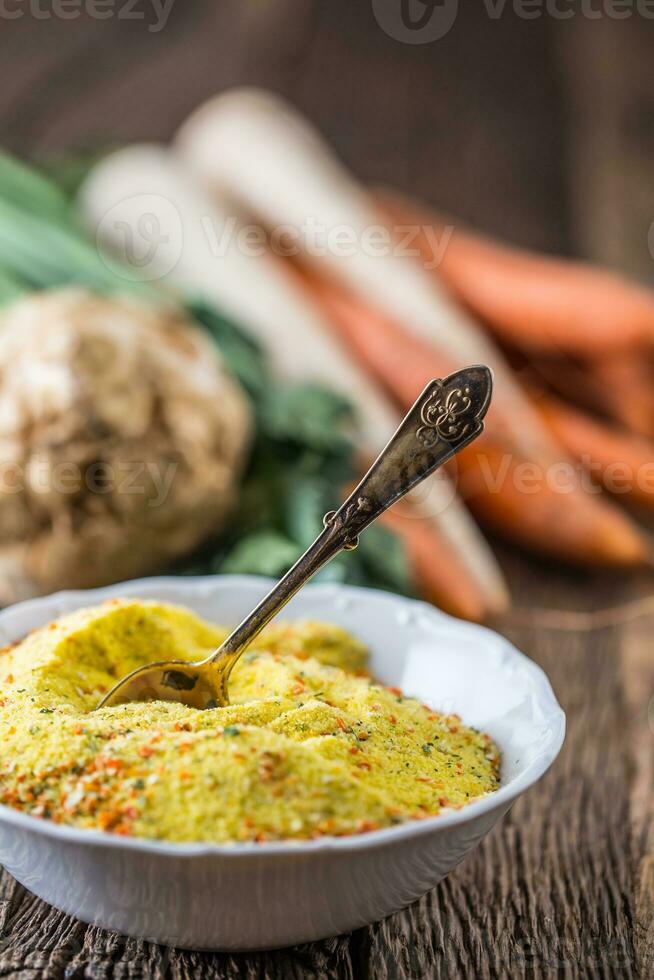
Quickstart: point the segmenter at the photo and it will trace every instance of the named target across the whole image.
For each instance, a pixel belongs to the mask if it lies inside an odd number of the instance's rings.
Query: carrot
[[[416,589],[423,597],[445,611],[458,617],[479,622],[504,610],[506,602],[498,602],[494,608],[489,609],[464,562],[460,551],[453,546],[436,527],[423,518],[417,517],[406,508],[399,509],[396,505],[381,518],[382,523],[401,539],[410,563]]]
[[[477,439],[477,447],[473,446],[459,455],[459,492],[480,520],[520,546],[576,564],[631,567],[651,561],[651,545],[635,524],[602,496],[593,496],[582,490],[571,472],[564,469],[553,476],[557,482],[561,478],[561,490],[557,491],[549,482],[549,476],[529,461],[513,459],[507,466],[507,455],[494,442],[480,446]]]
[[[606,270],[597,269],[584,263],[516,249],[456,226],[448,238],[437,267],[433,269],[434,247],[425,231],[425,227],[442,242],[449,229],[447,221],[430,213],[428,207],[384,191],[377,198],[393,224],[409,225],[419,230],[417,246],[434,273],[460,300],[501,338],[523,349],[540,352],[558,351],[593,357],[636,346],[642,347],[654,344],[654,293]]]
[[[509,538],[532,549],[579,563],[636,566],[649,560],[649,542],[634,522],[604,498],[585,493],[571,464],[562,455],[549,455],[537,460],[524,455],[508,439],[501,415],[491,407],[485,432],[469,447],[458,454],[456,463],[459,475],[459,490],[477,517]],[[330,316],[335,329],[363,364],[404,407],[410,405],[416,389],[430,378],[448,373],[452,366],[428,344],[403,332],[402,328],[331,285],[313,281],[313,293]]]
[[[411,405],[420,384],[472,361],[489,364],[496,375],[496,395],[488,420],[488,435],[500,452],[509,454],[509,477],[517,460],[538,461],[545,467],[556,461],[561,450],[546,430],[497,347],[434,275],[392,247],[366,249],[371,230],[379,229],[385,217],[366,190],[343,167],[313,128],[289,105],[270,93],[239,89],[218,96],[197,109],[181,128],[175,142],[177,152],[202,182],[216,193],[226,192],[261,223],[275,239],[283,228],[305,266],[323,281],[337,283],[355,303],[354,327],[341,331],[358,351],[361,363],[404,405]],[[604,555],[603,517],[623,533],[606,536],[604,561],[619,563],[645,560],[646,545],[637,528],[609,504],[572,490],[579,496],[578,510],[587,505],[588,526],[596,525],[595,542],[585,538],[583,520],[578,538],[572,523],[569,541],[560,541],[560,548],[581,560],[596,560],[598,551]],[[500,505],[496,509],[508,529],[520,534],[522,511],[535,506],[523,493],[520,507],[512,515]],[[543,549],[550,548],[558,533],[530,515],[524,517],[538,526]],[[542,509],[548,518],[563,506],[562,496],[547,488],[542,491],[551,506]],[[342,231],[347,235],[347,252],[343,251]],[[491,501],[502,494],[486,494]],[[323,235],[313,242],[315,230]]]
[[[602,484],[608,491],[622,496],[650,509],[654,509],[654,443],[646,439],[632,435],[587,415],[550,397],[538,396],[535,400],[542,417],[549,429],[571,455],[586,465],[592,478]]]
[[[430,378],[447,375],[460,366],[434,346],[407,332],[396,322],[382,315],[345,291],[323,281],[310,277],[305,272],[305,281],[329,317],[330,324],[359,361],[369,372],[402,407],[412,404],[411,396],[420,385],[426,385]],[[509,448],[512,444],[512,435],[506,433],[503,418],[504,412],[494,400],[485,419],[487,432],[491,432]],[[551,452],[556,451],[552,440],[545,443]]]
[[[588,362],[566,356],[533,357],[529,359],[528,365],[522,365],[527,387],[539,388],[543,385],[561,399],[593,414],[608,415],[603,386]]]
[[[565,400],[583,409],[615,421],[635,433],[650,438],[654,438],[654,358],[648,357],[647,352],[626,350],[607,357],[583,360],[569,357],[531,357],[527,365],[521,365]]]
[[[596,361],[589,367],[590,373],[596,383],[596,389],[601,391],[600,409],[635,433],[648,437],[654,437],[654,360],[650,360],[646,353],[634,351],[625,351],[608,358]]]
[[[437,486],[444,476],[441,470],[423,489],[418,496],[413,495],[396,505],[384,515],[388,527],[402,539],[411,564],[415,583],[423,596],[451,614],[478,621],[505,611],[509,604],[509,595],[502,576],[497,573],[497,562],[489,546],[482,550],[474,538],[468,536],[469,520],[462,520],[466,509],[450,506],[442,512],[442,493]]]

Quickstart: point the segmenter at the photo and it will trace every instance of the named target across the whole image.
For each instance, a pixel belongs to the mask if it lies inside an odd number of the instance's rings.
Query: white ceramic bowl
[[[502,750],[502,785],[497,792],[455,812],[362,835],[305,842],[220,845],[159,843],[64,827],[0,806],[0,862],[26,887],[51,904],[87,922],[160,943],[187,948],[236,950],[280,947],[349,931],[391,914],[421,896],[463,859],[519,796],[543,774],[557,756],[564,737],[565,719],[543,671],[500,636],[486,629],[452,619],[424,603],[362,588],[321,585],[306,587],[285,610],[285,619],[311,617],[342,624],[370,645],[374,675],[439,710],[459,712],[464,721],[491,733]],[[65,592],[19,604],[0,612],[0,643],[10,642],[65,612],[115,596],[138,596],[185,604],[213,621],[230,625],[246,614],[270,584],[265,579],[235,576],[205,578],[152,578],[86,592]]]

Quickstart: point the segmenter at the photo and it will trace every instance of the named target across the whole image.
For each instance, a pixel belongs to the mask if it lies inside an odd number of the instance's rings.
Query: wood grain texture
[[[583,72],[591,65],[599,87],[606,66],[606,92],[628,72],[633,57],[638,90],[651,75],[650,49],[638,39],[607,52],[607,35],[596,41],[584,26],[520,20],[508,11],[492,22],[480,5],[463,4],[454,29],[435,45],[412,46],[395,43],[377,27],[370,4],[298,0],[178,0],[165,30],[151,34],[146,21],[37,21],[27,18],[0,26],[0,132],[7,147],[36,156],[100,142],[167,138],[196,102],[229,84],[264,84],[288,96],[313,117],[352,167],[366,179],[392,183],[484,228],[529,246],[600,254],[593,242],[614,232],[623,190],[612,191],[612,204],[602,207],[603,187],[622,188],[619,172],[625,152],[608,130],[633,132],[639,158],[629,181],[651,183],[652,143],[641,139],[644,100],[635,106],[624,81],[598,136],[595,121],[577,127],[591,101]],[[349,980],[411,980],[462,977],[646,977],[654,976],[652,794],[654,771],[654,694],[649,620],[582,633],[548,630],[514,616],[498,626],[547,670],[570,720],[566,745],[556,766],[512,811],[476,852],[432,892],[405,912],[354,934],[295,949],[255,955],[211,955],[170,951],[88,927],[45,906],[5,874],[0,880],[0,976],[19,980],[103,978],[345,978]],[[541,565],[503,551],[503,561],[520,607],[599,608],[651,588],[651,582],[622,584]],[[640,240],[643,216],[633,206],[620,215],[621,241]],[[601,155],[600,191],[587,195],[584,181]],[[630,245],[600,253],[623,266],[634,261]]]
[[[621,659],[625,697],[628,710],[628,737],[632,770],[630,784],[630,824],[634,881],[634,901],[633,906],[635,957],[638,970],[642,977],[654,977],[654,660],[651,641],[652,623],[643,618],[626,626],[621,635]]]

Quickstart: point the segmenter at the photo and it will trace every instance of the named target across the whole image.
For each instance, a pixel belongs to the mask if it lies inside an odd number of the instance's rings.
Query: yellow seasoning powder
[[[435,814],[445,807],[458,807],[499,787],[499,753],[489,736],[462,724],[458,716],[438,714],[395,689],[376,684],[365,672],[367,653],[361,642],[337,626],[314,622],[274,625],[265,630],[237,665],[230,681],[231,705],[202,712],[173,703],[153,702],[93,710],[103,693],[128,671],[155,659],[197,659],[206,655],[227,636],[227,630],[203,621],[186,608],[137,600],[116,600],[64,616],[0,652],[0,803],[64,824],[169,841],[240,842],[353,834]]]

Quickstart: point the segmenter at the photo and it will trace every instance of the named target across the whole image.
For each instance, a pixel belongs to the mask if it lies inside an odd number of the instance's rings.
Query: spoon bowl
[[[128,674],[106,695],[99,707],[113,706],[134,701],[141,702],[171,700],[196,709],[203,710],[221,706],[229,703],[225,682],[225,674],[217,662],[213,660],[192,663],[187,661],[162,661],[151,663]]]

